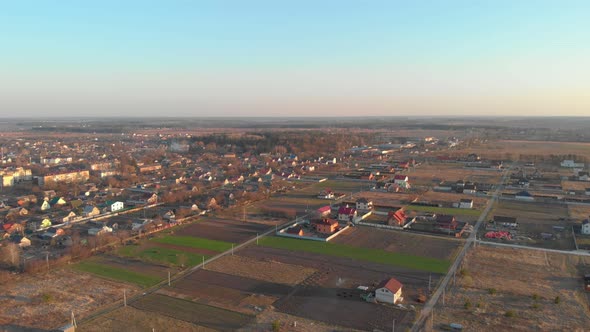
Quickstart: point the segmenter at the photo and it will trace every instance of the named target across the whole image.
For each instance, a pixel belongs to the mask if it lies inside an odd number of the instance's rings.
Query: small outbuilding
[[[394,304],[403,301],[402,292],[402,285],[397,279],[391,278],[382,281],[377,287],[375,291],[375,297],[376,301],[386,303]]]

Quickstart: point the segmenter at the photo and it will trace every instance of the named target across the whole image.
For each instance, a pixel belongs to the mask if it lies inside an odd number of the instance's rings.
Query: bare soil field
[[[586,188],[590,188],[590,182],[584,181],[565,181],[565,180],[561,182],[562,186],[563,189],[567,191],[568,190],[580,191],[584,192]]]
[[[442,238],[413,234],[408,232],[383,230],[367,227],[355,227],[347,229],[331,242],[361,247],[371,248],[420,256],[429,257],[440,259],[450,259],[455,256],[456,251],[463,242],[450,238]]]
[[[219,331],[234,331],[249,324],[255,320],[254,316],[248,315],[194,302],[180,299],[159,294],[153,294],[142,297],[137,301],[133,302],[132,306],[143,311],[152,312],[202,326]]]
[[[589,218],[590,216],[590,206],[575,205],[569,204],[568,206],[568,210],[569,216],[572,221],[580,223],[585,219]]]
[[[261,233],[270,228],[268,225],[258,223],[238,221],[238,220],[214,218],[205,218],[201,221],[187,226],[175,232],[176,235],[191,236],[234,243],[241,243],[256,236],[257,233]]]
[[[330,325],[324,323],[316,320],[307,319],[273,310],[265,310],[257,316],[256,322],[239,330],[246,332],[272,331],[273,322],[274,323],[279,321],[280,331],[289,332],[332,332],[336,331],[345,332],[362,331],[355,329],[347,328],[343,327],[338,324]]]
[[[128,306],[101,316],[78,326],[77,331],[84,332],[122,331],[136,332],[151,331],[176,331],[199,332],[213,332],[215,330],[184,321],[175,319],[170,317],[153,312],[144,311]]]
[[[263,280],[269,282],[289,285],[293,286],[301,282],[315,272],[315,269],[290,264],[286,264],[271,260],[259,260],[243,256],[233,255],[227,255],[207,265],[207,270],[219,272],[259,280]]]
[[[590,258],[537,251],[479,246],[468,254],[464,262],[462,277],[458,278],[457,286],[446,293],[446,305],[439,304],[435,310],[434,326],[438,326],[452,322],[461,323],[469,331],[586,331],[590,321],[590,314],[581,276],[590,265]]]
[[[55,328],[68,324],[72,310],[78,318],[122,298],[122,289],[126,288],[128,296],[136,292],[140,289],[134,285],[121,284],[92,276],[88,274],[75,272],[70,269],[53,270],[47,274],[40,274],[36,276],[15,276],[15,280],[11,283],[9,287],[5,287],[0,298],[0,324],[12,324],[40,328]]]

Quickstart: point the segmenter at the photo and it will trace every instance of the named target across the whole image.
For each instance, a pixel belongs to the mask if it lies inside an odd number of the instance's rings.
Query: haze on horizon
[[[309,1],[138,1],[24,1],[4,2],[0,15],[0,117],[32,117],[53,114],[64,116],[342,116],[453,115],[590,116],[590,3],[586,1]]]

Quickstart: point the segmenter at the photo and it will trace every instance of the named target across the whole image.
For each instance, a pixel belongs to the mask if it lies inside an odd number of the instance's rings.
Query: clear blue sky
[[[0,10],[0,116],[33,116],[57,112],[62,115],[247,116],[285,115],[290,116],[329,115],[590,115],[590,1],[368,1],[276,1],[103,0],[99,1],[49,0],[1,2]]]

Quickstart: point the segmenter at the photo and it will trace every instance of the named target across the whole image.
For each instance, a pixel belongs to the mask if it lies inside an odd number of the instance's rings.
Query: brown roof
[[[397,280],[393,278],[388,279],[384,280],[377,285],[377,289],[382,288],[386,288],[393,293],[395,293],[402,288],[402,284]]]

